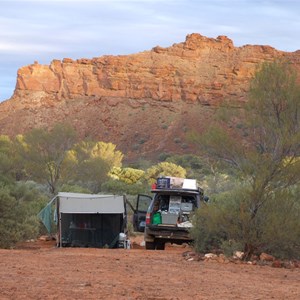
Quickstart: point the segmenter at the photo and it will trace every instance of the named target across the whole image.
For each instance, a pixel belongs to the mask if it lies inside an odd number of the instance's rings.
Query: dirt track
[[[0,250],[0,299],[122,299],[248,299],[289,299],[293,300],[300,299],[300,269],[273,268],[269,266],[259,266],[229,263],[223,264],[215,262],[193,261],[186,261],[182,255],[188,249],[181,247],[169,247],[164,251],[147,251],[135,243],[133,249],[128,250],[118,249],[56,248],[49,242],[44,242],[43,246],[34,244],[26,249],[14,250]]]

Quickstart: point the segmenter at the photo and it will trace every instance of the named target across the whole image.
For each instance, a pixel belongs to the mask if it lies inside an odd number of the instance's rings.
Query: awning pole
[[[62,246],[62,237],[61,222],[61,213],[59,213],[59,236],[60,234],[59,238],[60,244],[60,249]]]

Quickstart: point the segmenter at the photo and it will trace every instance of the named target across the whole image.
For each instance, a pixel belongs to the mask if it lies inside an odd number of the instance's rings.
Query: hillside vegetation
[[[174,155],[163,151],[151,161],[143,159],[136,160],[130,164],[125,164],[126,154],[122,153],[114,143],[80,138],[71,124],[61,123],[57,124],[50,130],[43,128],[37,128],[14,138],[2,135],[0,139],[0,183],[1,187],[0,202],[0,247],[11,247],[19,240],[36,237],[43,229],[37,219],[36,214],[52,195],[60,191],[69,191],[95,193],[112,193],[134,195],[140,192],[147,193],[151,184],[156,177],[165,175],[197,179],[210,197],[210,203],[197,212],[194,221],[195,248],[199,251],[218,249],[230,254],[234,250],[243,248],[246,260],[254,254],[265,251],[280,257],[300,257],[300,158],[300,90],[292,65],[282,59],[274,62],[263,64],[252,80],[246,106],[235,110],[222,107],[216,115],[218,119],[213,119],[205,124],[206,132],[199,134],[198,130],[189,130],[186,135],[197,151],[192,154]]]

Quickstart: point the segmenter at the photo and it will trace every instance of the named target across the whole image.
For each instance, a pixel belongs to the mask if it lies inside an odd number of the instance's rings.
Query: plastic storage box
[[[162,177],[161,178],[157,178],[157,188],[160,189],[166,188],[170,188],[170,178],[166,178]]]
[[[162,220],[162,224],[168,224],[173,225],[177,224],[178,219],[179,215],[177,214],[166,212],[162,212],[161,214]]]

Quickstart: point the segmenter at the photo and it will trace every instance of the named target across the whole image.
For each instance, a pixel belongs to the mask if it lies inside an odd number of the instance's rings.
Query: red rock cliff
[[[47,126],[51,127],[54,122],[68,121],[74,125],[81,136],[87,136],[116,143],[125,154],[131,157],[171,151],[176,152],[189,152],[194,151],[185,139],[185,133],[191,129],[200,130],[208,120],[213,108],[225,99],[244,101],[249,82],[258,64],[264,61],[272,61],[275,57],[286,56],[299,68],[300,64],[300,52],[288,53],[279,51],[269,46],[252,46],[234,47],[233,42],[225,36],[220,36],[215,39],[202,36],[198,34],[189,34],[183,43],[175,44],[168,48],[156,47],[149,51],[123,56],[106,56],[90,59],[79,59],[75,61],[67,58],[62,61],[54,60],[49,66],[36,63],[19,69],[16,87],[13,97],[0,105],[0,133],[12,135],[24,132],[34,127]]]

